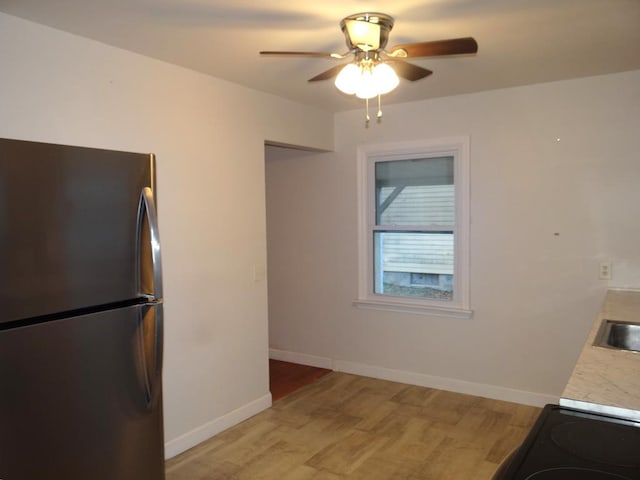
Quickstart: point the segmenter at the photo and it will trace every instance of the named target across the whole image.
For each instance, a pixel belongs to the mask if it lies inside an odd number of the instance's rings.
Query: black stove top
[[[513,458],[495,475],[494,480],[640,480],[640,424],[602,415],[588,413],[548,404],[543,410],[531,431]]]

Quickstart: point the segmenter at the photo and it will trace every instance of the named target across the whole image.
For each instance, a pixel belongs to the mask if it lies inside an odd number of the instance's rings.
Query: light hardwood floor
[[[167,462],[167,480],[388,480],[392,479],[475,480],[490,479],[501,460],[521,442],[539,414],[541,409],[505,402],[340,373],[332,372],[309,385],[274,403],[273,407],[224,432]]]

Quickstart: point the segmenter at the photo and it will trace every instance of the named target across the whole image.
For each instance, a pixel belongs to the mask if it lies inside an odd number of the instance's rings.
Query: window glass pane
[[[455,194],[453,185],[430,185],[428,186],[408,186],[402,189],[391,187],[385,187],[381,188],[378,196],[379,202],[377,225],[423,226],[436,225],[453,227],[455,223]]]
[[[453,171],[453,156],[421,159],[375,162],[375,195],[376,225],[434,225],[453,226],[455,222],[455,197]]]
[[[374,236],[374,293],[387,295],[417,297],[446,300],[453,300],[454,248],[454,234],[450,231],[433,233],[411,232],[393,232],[375,231]]]

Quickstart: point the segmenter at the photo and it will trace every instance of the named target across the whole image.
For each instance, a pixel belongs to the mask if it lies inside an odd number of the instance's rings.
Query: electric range
[[[501,466],[494,476],[492,480],[640,480],[640,423],[615,418],[593,413],[589,413],[555,405],[546,405],[524,442]]]

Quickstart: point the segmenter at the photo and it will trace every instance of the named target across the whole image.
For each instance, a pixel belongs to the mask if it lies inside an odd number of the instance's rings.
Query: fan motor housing
[[[383,50],[388,41],[389,33],[394,25],[394,20],[391,16],[381,13],[358,13],[346,17],[340,22],[340,26],[345,36],[347,45],[350,50],[377,51]]]

